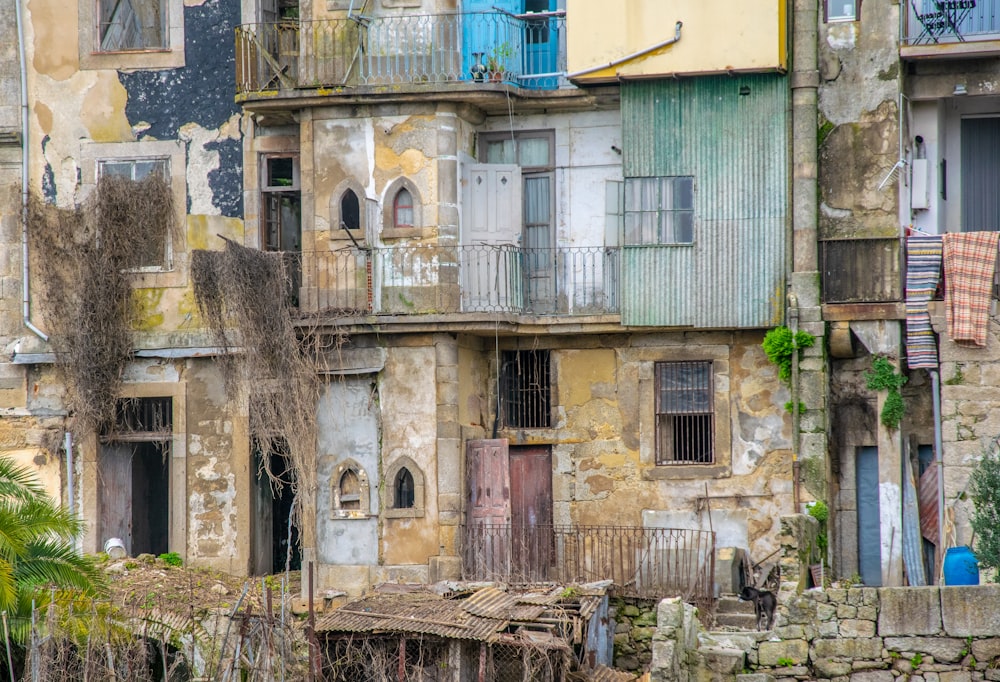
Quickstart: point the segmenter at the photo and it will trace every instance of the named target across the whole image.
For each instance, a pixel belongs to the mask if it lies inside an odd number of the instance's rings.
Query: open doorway
[[[98,459],[99,538],[102,545],[110,538],[120,538],[130,556],[146,553],[158,555],[169,551],[169,532],[170,448],[172,437],[172,401],[169,397],[122,399],[116,407],[114,420],[101,432]]]
[[[264,455],[256,442],[253,448],[251,531],[252,543],[251,571],[255,575],[263,575],[281,572],[286,570],[301,570],[301,552],[298,527],[294,509],[294,497],[291,485],[291,474],[287,457],[283,453],[286,449],[283,442]],[[261,460],[265,456],[269,458],[270,477]]]

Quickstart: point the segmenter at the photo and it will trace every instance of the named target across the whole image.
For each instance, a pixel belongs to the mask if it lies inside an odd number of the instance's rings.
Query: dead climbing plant
[[[316,490],[316,410],[322,387],[320,377],[328,345],[339,345],[340,337],[320,334],[307,326],[295,324],[296,311],[289,297],[289,278],[286,266],[287,254],[249,249],[227,239],[222,251],[192,251],[191,276],[199,309],[222,352],[220,358],[228,398],[249,414],[250,434],[260,453],[260,466],[277,489],[289,483],[296,501],[295,508],[302,529],[311,527],[310,520],[303,515],[305,500],[312,500]],[[284,476],[270,468],[272,454],[285,457],[289,466]]]
[[[177,228],[171,188],[167,180],[154,173],[139,181],[111,175],[102,177],[85,202],[72,208],[58,208],[34,196],[29,199],[27,222],[33,269],[38,275],[45,322],[66,390],[67,407],[75,418],[75,428],[82,432],[95,431],[112,418],[119,395],[123,371],[133,352],[132,330],[137,311],[132,293],[131,270],[144,264],[165,262],[167,238],[173,239]]]

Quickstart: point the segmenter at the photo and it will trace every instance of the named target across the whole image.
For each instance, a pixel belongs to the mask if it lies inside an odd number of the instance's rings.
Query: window
[[[400,469],[395,478],[394,491],[394,508],[399,509],[409,509],[414,507],[414,483],[413,476],[406,467]]]
[[[845,22],[857,20],[857,11],[860,0],[826,0],[825,5],[827,22]]]
[[[370,512],[370,488],[367,475],[356,461],[349,459],[337,466],[331,481],[332,505],[331,515],[335,518],[367,518]]]
[[[161,269],[168,267],[171,254],[168,225],[174,216],[164,216],[164,219],[150,220],[147,224],[149,230],[142,234],[143,243],[138,245],[136,261],[130,264],[131,268],[139,270],[150,269]],[[151,158],[149,159],[130,159],[98,160],[97,165],[97,173],[98,179],[105,177],[119,177],[130,181],[139,183],[155,175],[166,182],[170,183],[169,160],[165,158]]]
[[[166,0],[99,0],[99,51],[104,52],[162,49],[167,47]]]
[[[504,351],[501,357],[502,365],[500,373],[501,413],[501,420],[505,427],[514,428],[547,428],[551,426],[551,402],[550,353],[546,350],[531,350],[527,351]]]
[[[656,465],[691,464],[715,464],[714,443],[713,366],[712,361],[656,362],[655,370],[656,392]]]
[[[411,193],[405,188],[401,188],[396,194],[393,201],[393,225],[394,229],[411,228],[414,226],[414,214],[413,199]]]
[[[347,189],[341,197],[340,206],[340,228],[347,230],[357,230],[361,228],[361,222],[360,203],[357,194],[351,189]]]
[[[301,201],[299,187],[298,157],[292,155],[263,156],[262,171],[262,192],[263,246],[265,250],[274,251],[299,252],[301,248]]]
[[[625,242],[630,245],[689,244],[693,242],[694,208],[693,176],[666,176],[645,178],[628,178],[625,182]]]
[[[385,472],[385,485],[382,494],[383,513],[384,518],[416,518],[424,516],[424,477],[420,468],[414,460],[407,456],[400,456],[390,463]]]

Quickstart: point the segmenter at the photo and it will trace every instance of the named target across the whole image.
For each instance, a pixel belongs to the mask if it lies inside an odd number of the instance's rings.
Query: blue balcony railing
[[[927,45],[994,40],[1000,39],[1000,0],[910,0],[904,4],[904,27],[902,41],[904,45]]]
[[[530,89],[552,89],[569,85],[565,77],[565,16],[549,12],[536,17],[493,12],[370,17],[360,21],[344,19],[247,24],[236,28],[237,91],[243,94],[268,90],[333,88],[356,86],[389,86],[449,83],[473,88],[484,83],[504,83]]]

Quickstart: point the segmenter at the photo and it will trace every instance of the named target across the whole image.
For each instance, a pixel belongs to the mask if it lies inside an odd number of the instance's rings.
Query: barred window
[[[501,380],[501,413],[504,426],[514,428],[547,428],[551,426],[551,398],[550,355],[548,350],[530,350],[526,351],[504,351],[502,355]]]
[[[691,464],[711,464],[715,462],[714,443],[713,363],[709,361],[682,361],[656,363],[656,465]]]

